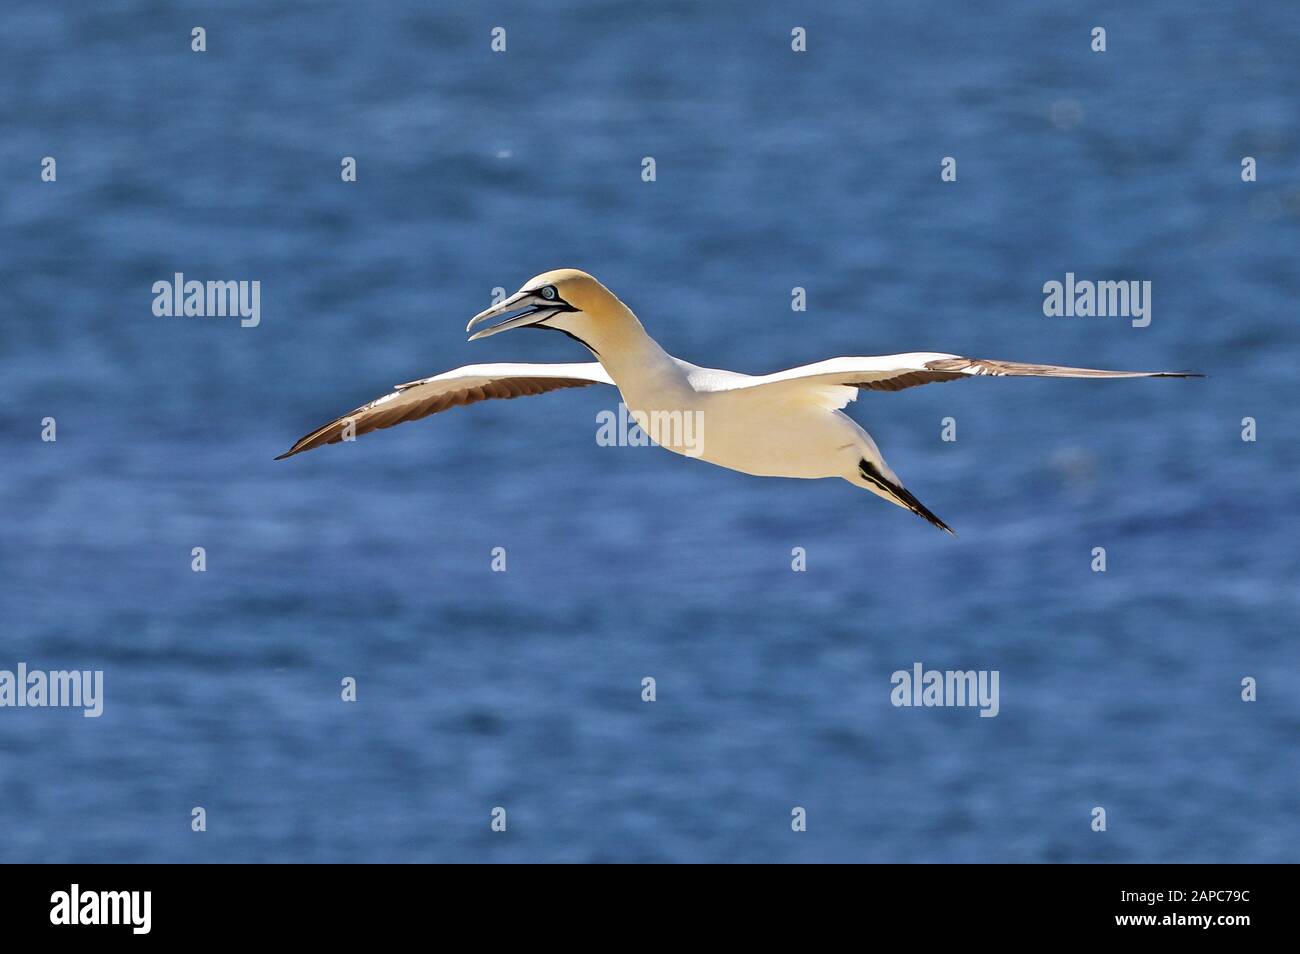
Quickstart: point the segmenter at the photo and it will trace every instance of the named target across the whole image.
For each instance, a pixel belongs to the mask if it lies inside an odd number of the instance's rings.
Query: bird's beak
[[[531,292],[521,291],[501,302],[481,312],[472,318],[465,329],[469,332],[477,326],[498,317],[507,316],[505,320],[471,334],[468,340],[472,341],[516,328],[537,324],[558,313],[561,309]]]

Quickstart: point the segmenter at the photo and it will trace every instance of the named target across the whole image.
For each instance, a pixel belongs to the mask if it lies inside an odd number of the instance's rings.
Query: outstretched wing
[[[925,384],[979,376],[1024,376],[1078,378],[1198,377],[1203,375],[1186,371],[1117,371],[973,358],[941,353],[907,353],[893,355],[862,357],[840,357],[771,374],[747,378],[724,385],[722,389],[743,388],[770,388],[787,394],[792,390],[802,390],[841,400],[840,408],[856,396],[852,391],[834,392],[835,387],[893,391]]]
[[[449,408],[488,399],[507,399],[544,393],[553,390],[598,384],[614,384],[600,362],[571,364],[494,364],[470,365],[417,381],[397,385],[395,390],[324,425],[301,438],[285,453],[274,459],[280,460],[323,445],[342,441],[350,422],[352,434],[358,435],[437,413]]]

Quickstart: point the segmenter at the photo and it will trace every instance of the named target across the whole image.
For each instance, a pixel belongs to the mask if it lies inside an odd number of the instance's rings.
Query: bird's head
[[[638,324],[630,310],[611,292],[591,275],[577,269],[558,269],[539,274],[524,284],[519,291],[476,315],[468,323],[466,331],[498,318],[505,319],[470,334],[471,341],[516,328],[530,327],[560,330],[579,340],[594,352],[599,352],[600,344],[616,335],[629,324]]]

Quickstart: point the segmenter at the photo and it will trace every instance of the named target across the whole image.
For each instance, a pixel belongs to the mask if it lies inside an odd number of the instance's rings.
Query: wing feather
[[[509,399],[540,394],[559,389],[588,386],[592,384],[614,384],[599,361],[579,364],[503,364],[467,366],[427,378],[397,385],[393,391],[333,420],[302,437],[286,452],[274,459],[280,460],[317,447],[342,441],[350,421],[355,436],[441,412],[450,408],[489,399]]]
[[[771,387],[782,390],[791,388],[809,392],[836,386],[885,391],[895,391],[925,384],[981,376],[1018,376],[1080,378],[1199,377],[1203,375],[1188,371],[1118,371],[965,357],[941,353],[908,353],[904,354],[864,357],[840,357],[767,375],[747,378],[728,385],[725,389]]]

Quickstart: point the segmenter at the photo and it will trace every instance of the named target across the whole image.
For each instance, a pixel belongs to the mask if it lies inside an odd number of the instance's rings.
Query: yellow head
[[[610,291],[591,275],[576,269],[565,268],[544,272],[525,283],[518,292],[475,316],[467,325],[467,333],[487,321],[501,317],[506,319],[469,335],[471,341],[516,328],[529,327],[559,330],[570,335],[599,355],[602,346],[640,325],[632,312]]]

